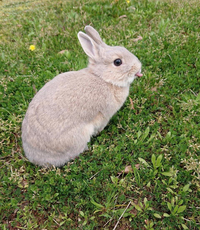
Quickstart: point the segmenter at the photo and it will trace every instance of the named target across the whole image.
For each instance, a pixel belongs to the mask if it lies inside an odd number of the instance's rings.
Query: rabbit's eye
[[[121,59],[118,59],[114,60],[114,65],[116,66],[120,66],[122,64],[122,60]]]

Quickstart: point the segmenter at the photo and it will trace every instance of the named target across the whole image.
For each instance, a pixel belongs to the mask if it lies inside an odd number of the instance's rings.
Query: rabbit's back
[[[70,72],[59,75],[45,85],[35,96],[31,102],[28,109],[22,125],[22,137],[24,150],[28,158],[36,156],[39,151],[45,153],[55,161],[55,155],[59,156],[58,159],[62,158],[59,154],[66,154],[67,149],[73,155],[73,153],[82,151],[85,147],[80,144],[82,138],[85,145],[90,140],[90,136],[101,130],[108,122],[110,118],[117,110],[115,103],[113,103],[113,95],[108,85],[100,78],[89,73],[85,70],[81,70],[76,72]],[[70,147],[77,148],[76,142],[79,141],[79,150],[72,149]],[[41,153],[37,155],[41,159],[42,154]],[[33,160],[32,160],[33,163],[40,164]],[[54,161],[52,164],[57,165]],[[102,127],[98,127],[99,123]],[[95,124],[97,128],[95,129]]]
[[[100,110],[106,117],[111,114],[110,107],[112,107],[113,101],[113,96],[108,86],[104,81],[99,78],[84,72],[83,70],[81,75],[81,71],[76,72],[70,72],[59,75],[45,85],[35,96],[31,102],[27,111],[25,118],[29,120],[29,125],[33,127],[37,124],[41,127],[41,132],[45,131],[56,133],[62,131],[63,127],[69,129],[75,125],[81,122],[86,123],[90,122],[96,115]]]

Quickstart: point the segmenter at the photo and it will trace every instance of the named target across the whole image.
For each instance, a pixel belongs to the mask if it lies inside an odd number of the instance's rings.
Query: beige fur
[[[138,76],[143,76],[140,72],[141,68],[141,63],[135,56],[123,47],[112,47],[103,43],[97,31],[90,26],[85,26],[86,34],[82,32],[78,32],[78,37],[83,49],[89,58],[89,64],[87,68],[77,71],[64,73],[57,76],[49,82],[35,95],[30,104],[22,124],[22,138],[25,154],[32,163],[39,165],[47,165],[62,166],[69,160],[73,159],[86,149],[91,137],[104,129],[110,119],[121,107],[128,96],[130,83]],[[120,66],[114,66],[114,60],[119,58],[123,61]]]

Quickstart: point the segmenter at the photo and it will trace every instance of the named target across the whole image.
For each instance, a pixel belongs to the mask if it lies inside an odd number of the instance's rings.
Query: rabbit
[[[30,103],[24,119],[22,123],[22,144],[26,157],[34,164],[47,167],[52,166],[61,167],[68,161],[72,160],[87,149],[87,145],[91,137],[101,132],[108,123],[111,118],[123,105],[129,93],[129,88],[134,79],[142,76],[141,69],[141,61],[124,47],[116,46],[108,46],[102,40],[98,32],[92,26],[85,26],[86,34],[82,32],[78,32],[78,39],[84,51],[89,58],[89,63],[87,67],[78,71],[73,71],[59,74],[43,86],[36,94]]]

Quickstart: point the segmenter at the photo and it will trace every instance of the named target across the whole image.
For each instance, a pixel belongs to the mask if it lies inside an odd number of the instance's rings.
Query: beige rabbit
[[[22,139],[24,151],[26,156],[32,163],[43,166],[50,166],[48,165],[60,166],[64,165],[67,161],[72,160],[86,149],[91,137],[103,130],[108,123],[110,119],[121,107],[125,101],[129,93],[129,88],[131,83],[137,76],[141,78],[141,64],[137,57],[124,48],[118,46],[112,47],[105,44],[96,30],[90,26],[85,27],[86,34],[82,32],[78,32],[78,38],[83,49],[89,58],[89,64],[87,68],[77,71],[68,72],[60,74],[44,85],[33,98],[29,106],[22,124]]]

